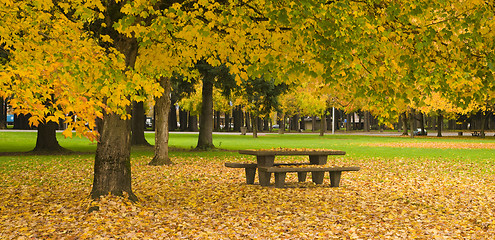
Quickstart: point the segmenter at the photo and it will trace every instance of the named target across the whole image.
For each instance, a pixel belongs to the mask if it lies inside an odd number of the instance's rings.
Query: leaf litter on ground
[[[29,156],[29,167],[12,157],[2,159],[10,170],[0,169],[0,239],[282,239],[464,239],[468,238],[487,239],[495,234],[495,177],[488,163],[474,163],[468,165],[464,162],[441,159],[383,158],[372,158],[357,159],[345,156],[329,157],[329,163],[341,166],[361,166],[361,171],[342,174],[341,188],[331,188],[327,174],[323,185],[317,186],[310,182],[297,183],[297,174],[287,174],[287,188],[282,189],[245,184],[244,170],[223,167],[223,163],[229,161],[245,162],[254,161],[254,157],[226,154],[226,157],[202,157],[196,156],[174,157],[175,165],[154,167],[147,165],[151,157],[136,157],[132,159],[133,189],[141,200],[135,204],[121,197],[107,196],[94,203],[89,198],[92,176],[92,156],[54,156],[52,161],[36,160],[36,156]],[[281,161],[300,162],[303,157],[281,157]],[[91,206],[97,206],[99,211],[87,212]]]

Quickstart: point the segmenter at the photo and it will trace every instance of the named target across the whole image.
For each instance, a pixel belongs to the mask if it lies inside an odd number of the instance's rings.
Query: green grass
[[[171,151],[171,156],[219,156],[236,154],[235,150],[246,149],[262,149],[279,147],[288,148],[312,148],[342,150],[347,152],[347,157],[356,158],[362,158],[377,157],[390,159],[399,158],[434,158],[469,161],[483,161],[495,159],[495,151],[490,149],[449,149],[406,147],[393,147],[389,145],[402,144],[402,145],[424,143],[433,145],[446,143],[450,144],[483,143],[495,143],[495,138],[491,137],[483,139],[470,137],[417,137],[413,139],[406,137],[395,137],[348,135],[326,135],[321,137],[316,134],[267,134],[255,138],[251,136],[214,134],[213,139],[214,145],[219,149],[231,150],[231,152],[218,150],[209,152]],[[36,132],[0,132],[0,152],[24,152],[34,149],[36,138]],[[59,143],[64,147],[77,152],[94,152],[97,144],[80,137],[66,138],[58,134]],[[171,147],[186,149],[192,149],[196,146],[198,134],[191,134],[171,133],[169,143]],[[137,147],[133,149],[133,156],[153,156],[153,148]],[[154,133],[146,133],[146,137],[150,143],[154,145]],[[370,143],[377,144],[387,144],[387,146],[369,146]]]

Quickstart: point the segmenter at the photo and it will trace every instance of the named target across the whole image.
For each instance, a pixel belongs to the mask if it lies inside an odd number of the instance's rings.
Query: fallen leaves
[[[24,166],[18,157],[2,157],[0,168],[0,239],[181,239],[411,239],[460,239],[469,238],[488,239],[495,233],[495,181],[493,168],[488,169],[488,163],[473,163],[468,165],[464,162],[441,159],[376,158],[354,159],[344,156],[329,158],[329,164],[361,166],[361,170],[351,174],[343,173],[340,188],[331,188],[327,174],[323,185],[318,186],[310,182],[297,183],[297,174],[288,174],[285,189],[245,184],[244,170],[223,167],[224,162],[254,161],[254,156],[247,157],[225,152],[225,156],[209,157],[183,156],[174,158],[175,166],[148,167],[149,157],[137,157],[132,159],[133,169],[133,189],[140,199],[139,203],[132,203],[123,198],[108,196],[97,202],[90,202],[92,156],[57,156],[51,161],[36,160],[34,156],[25,156],[31,165]],[[308,156],[282,156],[279,161],[290,162],[300,162]],[[97,206],[99,211],[87,212],[91,206]],[[10,171],[1,168],[8,165]]]
[[[409,148],[426,148],[447,149],[495,149],[495,143],[488,143],[478,142],[474,143],[466,142],[393,142],[389,143],[370,143],[362,144],[362,146],[383,147]]]

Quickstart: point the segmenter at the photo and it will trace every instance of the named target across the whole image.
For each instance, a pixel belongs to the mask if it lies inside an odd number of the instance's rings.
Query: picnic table
[[[328,155],[345,155],[345,151],[327,150],[296,150],[278,149],[274,150],[239,150],[240,154],[252,155],[256,156],[256,163],[225,163],[225,167],[236,168],[244,168],[246,175],[246,184],[254,184],[254,180],[257,168],[260,186],[269,186],[272,172],[275,174],[275,183],[276,187],[283,187],[285,183],[285,177],[287,172],[297,172],[299,182],[304,182],[308,172],[312,172],[312,180],[317,184],[322,184],[325,172],[329,172],[332,187],[338,187],[339,185],[341,173],[343,171],[358,171],[360,167],[328,167],[320,166],[327,164]],[[309,156],[309,162],[303,163],[275,163],[275,156],[293,156],[295,155],[305,155]]]

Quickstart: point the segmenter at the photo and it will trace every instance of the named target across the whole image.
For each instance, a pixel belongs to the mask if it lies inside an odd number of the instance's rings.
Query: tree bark
[[[257,138],[258,136],[257,137],[258,129],[258,116],[255,114],[250,114],[252,119],[252,126],[253,138]]]
[[[161,165],[169,165],[174,163],[169,159],[168,151],[169,129],[169,117],[171,102],[169,95],[170,95],[170,78],[160,78],[160,84],[164,91],[162,96],[156,99],[156,118],[155,122],[156,126],[155,131],[155,153],[154,157],[149,164],[154,166]]]
[[[312,115],[314,116],[310,116],[312,117],[312,130],[310,130],[314,133],[316,129],[316,116]],[[321,122],[322,118],[320,121],[320,125],[321,127]],[[303,124],[305,124],[304,121]]]
[[[47,123],[40,123],[38,126],[36,145],[32,152],[39,153],[54,153],[69,152],[69,150],[64,148],[60,146],[58,141],[56,137],[56,132],[58,125],[56,122],[50,121]]]
[[[437,127],[437,137],[442,137],[442,133],[443,121],[443,116],[440,112],[438,116]]]
[[[100,132],[100,137],[97,146],[95,158],[94,174],[94,178],[91,196],[93,199],[97,199],[101,196],[110,193],[113,195],[121,196],[126,192],[130,200],[134,201],[138,200],[137,196],[132,192],[131,183],[131,165],[130,161],[131,135],[131,121],[122,119],[120,115],[109,112],[104,112],[102,128]],[[125,64],[127,69],[134,68],[138,50],[138,44],[136,39],[126,37],[122,35],[117,36],[114,44],[115,48],[125,56]],[[129,106],[126,112],[130,112]]]
[[[187,111],[185,111],[181,109],[179,109],[179,113],[180,129],[182,131],[186,131],[188,127],[188,115]]]
[[[131,128],[130,120],[123,120],[120,115],[113,113],[104,113],[102,128],[97,146],[94,169],[94,178],[91,196],[93,199],[97,199],[101,196],[109,194],[119,196],[123,196],[124,192],[128,195],[129,199],[133,201],[137,201],[137,196],[132,192],[131,183],[130,145],[130,138]]]
[[[411,109],[410,114],[409,120],[410,120],[411,138],[414,138],[415,124],[416,119],[415,114],[415,110],[413,109]]]
[[[242,122],[243,124],[243,121],[242,110],[240,106],[236,106],[233,111],[233,124],[234,126],[233,131],[236,132],[240,132],[241,127],[243,127]]]
[[[324,136],[326,128],[327,128],[326,125],[327,123],[326,119],[326,115],[322,115],[320,121],[320,129],[319,134],[320,136]]]
[[[0,97],[0,129],[6,129],[7,127],[7,101],[4,100],[4,98]]]
[[[231,131],[230,122],[230,113],[228,113],[226,112],[224,116],[225,116],[225,128],[227,132]]]
[[[285,130],[286,121],[285,114],[286,113],[282,113],[281,116],[281,118],[279,126],[279,134],[284,134]]]
[[[405,136],[409,135],[408,134],[408,118],[406,113],[403,113],[402,116],[402,121],[403,131],[402,135]]]
[[[200,126],[197,147],[196,145],[196,149],[202,150],[206,150],[211,149],[216,147],[213,144],[212,138],[213,124],[213,91],[214,77],[211,73],[203,74],[202,101],[201,113],[200,118]]]
[[[198,121],[197,116],[191,115],[190,111],[189,113],[188,124],[188,130],[194,132],[198,132]]]
[[[167,121],[169,126],[169,128],[168,126],[169,131],[174,131],[178,129],[177,118],[177,113],[175,103],[170,100],[169,106],[168,121]]]
[[[480,136],[481,138],[485,138],[485,127],[486,123],[487,115],[484,111],[481,111],[481,121]]]
[[[144,131],[145,129],[145,116],[144,103],[142,102],[135,102],[135,100],[132,104],[132,115],[131,136],[131,145],[138,145],[151,146],[147,141],[145,137]]]

